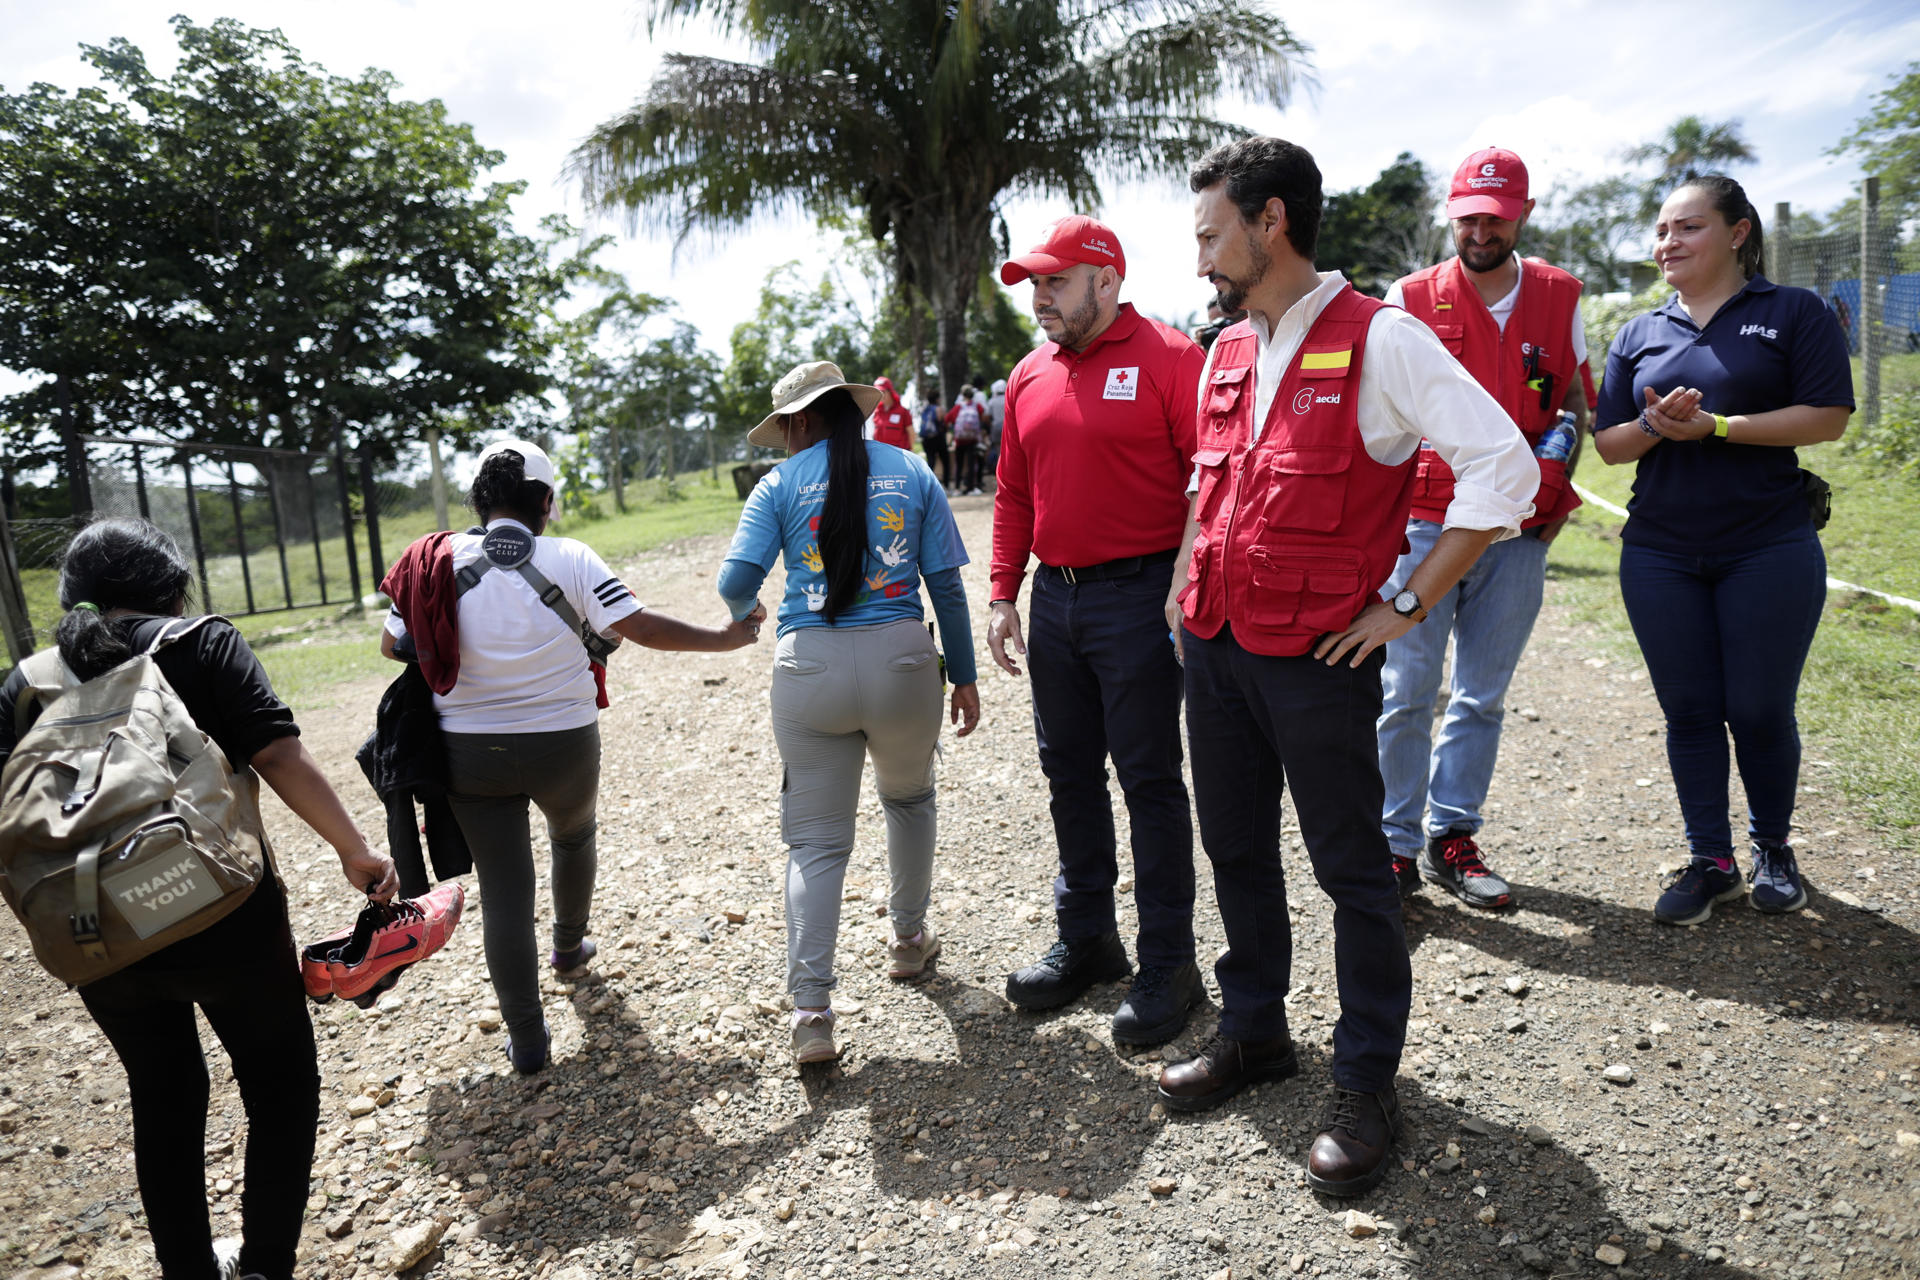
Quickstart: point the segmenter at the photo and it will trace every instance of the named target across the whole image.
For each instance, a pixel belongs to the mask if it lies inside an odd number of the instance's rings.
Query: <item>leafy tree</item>
[[[1381,297],[1395,279],[1444,259],[1449,253],[1446,224],[1436,216],[1442,200],[1436,177],[1412,153],[1402,152],[1369,186],[1327,196],[1315,264],[1322,270],[1339,269],[1362,291]]]
[[[1881,197],[1889,225],[1920,215],[1920,61],[1908,63],[1904,74],[1890,78],[1891,82],[1875,99],[1868,113],[1855,122],[1855,129],[1832,148],[1830,154],[1856,156],[1865,170],[1881,179]]]
[[[788,0],[648,0],[642,9],[650,29],[699,15],[751,43],[756,64],[674,53],[636,106],[598,127],[573,155],[572,168],[590,203],[679,234],[735,228],[787,208],[822,214],[852,206],[897,265],[897,278],[933,306],[943,391],[950,396],[969,374],[966,311],[991,253],[996,204],[1007,192],[1058,197],[1082,208],[1099,205],[1099,174],[1126,178],[1177,173],[1213,143],[1247,131],[1206,114],[1219,91],[1278,106],[1288,99],[1308,53],[1279,17],[1253,0],[900,0],[886,4]]]
[[[1645,259],[1650,238],[1648,223],[1641,213],[1641,186],[1628,177],[1614,175],[1567,189],[1556,187],[1537,207],[1521,250],[1536,254],[1582,278],[1589,296],[1629,287],[1632,262]]]
[[[1657,170],[1642,183],[1642,214],[1650,220],[1666,197],[1689,177],[1735,164],[1751,164],[1758,157],[1742,135],[1740,119],[1714,124],[1694,114],[1677,119],[1660,137],[1625,150],[1624,159],[1633,164],[1657,163]]]
[[[176,17],[180,64],[163,80],[125,39],[83,51],[107,87],[68,94],[42,83],[0,100],[0,364],[46,379],[0,404],[0,420],[143,429],[184,441],[322,448],[348,432],[377,458],[430,423],[479,426],[541,389],[552,314],[570,264],[552,264],[543,245],[511,230],[509,203],[519,184],[482,184],[481,174],[501,161],[437,103],[398,100],[393,77],[375,70],[349,81],[305,62],[280,34],[222,20],[204,28]]]

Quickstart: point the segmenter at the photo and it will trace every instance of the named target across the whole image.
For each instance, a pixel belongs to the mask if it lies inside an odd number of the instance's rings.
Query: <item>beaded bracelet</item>
[[[1646,435],[1653,438],[1660,438],[1660,432],[1650,423],[1647,410],[1643,409],[1638,416],[1637,422],[1640,430]]]

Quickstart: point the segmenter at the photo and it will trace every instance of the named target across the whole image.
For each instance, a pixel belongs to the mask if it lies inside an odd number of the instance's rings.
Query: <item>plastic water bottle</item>
[[[1572,454],[1576,437],[1576,418],[1572,412],[1563,410],[1558,419],[1541,437],[1533,450],[1537,459],[1566,462]]]

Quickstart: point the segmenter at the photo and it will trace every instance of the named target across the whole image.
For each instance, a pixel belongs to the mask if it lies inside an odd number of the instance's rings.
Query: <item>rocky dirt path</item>
[[[620,655],[605,733],[598,962],[582,981],[548,983],[556,1062],[530,1081],[508,1073],[475,918],[371,1014],[337,1004],[315,1010],[327,1083],[302,1275],[316,1277],[907,1276],[1899,1276],[1920,1273],[1920,891],[1824,793],[1810,763],[1798,842],[1815,891],[1809,910],[1777,920],[1734,906],[1697,930],[1657,929],[1646,910],[1681,835],[1645,674],[1549,602],[1516,685],[1485,845],[1517,887],[1519,910],[1494,917],[1424,894],[1407,911],[1417,990],[1401,1093],[1410,1122],[1400,1170],[1357,1205],[1322,1200],[1305,1189],[1302,1162],[1324,1102],[1334,998],[1328,906],[1289,830],[1297,986],[1289,1001],[1305,1071],[1198,1118],[1168,1117],[1154,1104],[1153,1075],[1211,1031],[1211,1008],[1165,1051],[1116,1052],[1106,1026],[1120,987],[1053,1016],[1018,1015],[1000,997],[1005,974],[1049,942],[1052,839],[1022,683],[985,675],[981,730],[946,747],[934,909],[947,949],[926,984],[891,985],[882,969],[884,853],[870,790],[848,888],[840,958],[843,1061],[802,1075],[786,1059],[776,759],[765,715],[770,645],[727,656]],[[72,996],[44,977],[15,931],[3,936],[5,1067],[0,1102],[0,1275],[55,1279],[150,1276],[119,1066]],[[271,820],[302,938],[332,928],[351,908],[331,854],[276,807]],[[687,617],[711,617],[720,540],[703,538],[624,567],[640,598]],[[217,1230],[237,1231],[242,1113],[219,1053],[208,1147]],[[381,819],[349,761],[378,691],[370,684],[346,711],[306,719],[307,738],[374,831]],[[984,601],[988,500],[961,500],[975,601]],[[1204,958],[1225,945],[1203,870],[1199,931]]]

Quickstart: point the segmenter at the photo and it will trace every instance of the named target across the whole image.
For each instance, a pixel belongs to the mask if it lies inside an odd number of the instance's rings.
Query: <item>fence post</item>
[[[425,433],[430,465],[430,486],[436,520],[436,530],[447,530],[451,528],[448,504],[448,495],[444,467],[440,451],[440,432],[437,426],[429,426]]]
[[[354,609],[363,610],[360,572],[354,540],[350,493],[342,433],[336,429],[334,445],[336,474],[347,562]]]
[[[1766,265],[1766,274],[1773,283],[1781,285],[1794,284],[1793,269],[1791,210],[1790,202],[1777,202],[1774,209],[1773,231],[1766,236],[1769,261]]]
[[[1879,281],[1879,254],[1878,211],[1880,187],[1879,177],[1866,177],[1861,205],[1861,277],[1859,317],[1863,388],[1862,421],[1865,427],[1877,426],[1880,410],[1880,364],[1882,348],[1881,320],[1882,304]]]
[[[185,499],[189,521],[189,525],[200,582],[202,607],[209,612],[217,611],[212,600],[197,498],[192,476],[192,465],[190,457],[184,452],[180,455]]]
[[[33,628],[27,611],[19,575],[17,558],[8,520],[4,511],[0,511],[0,623],[4,624],[6,645],[13,664],[17,665],[35,651]]]
[[[378,490],[370,455],[364,450],[360,454],[359,470],[363,508],[366,518],[370,560],[373,576],[373,590],[378,591],[387,571],[378,516]]]

